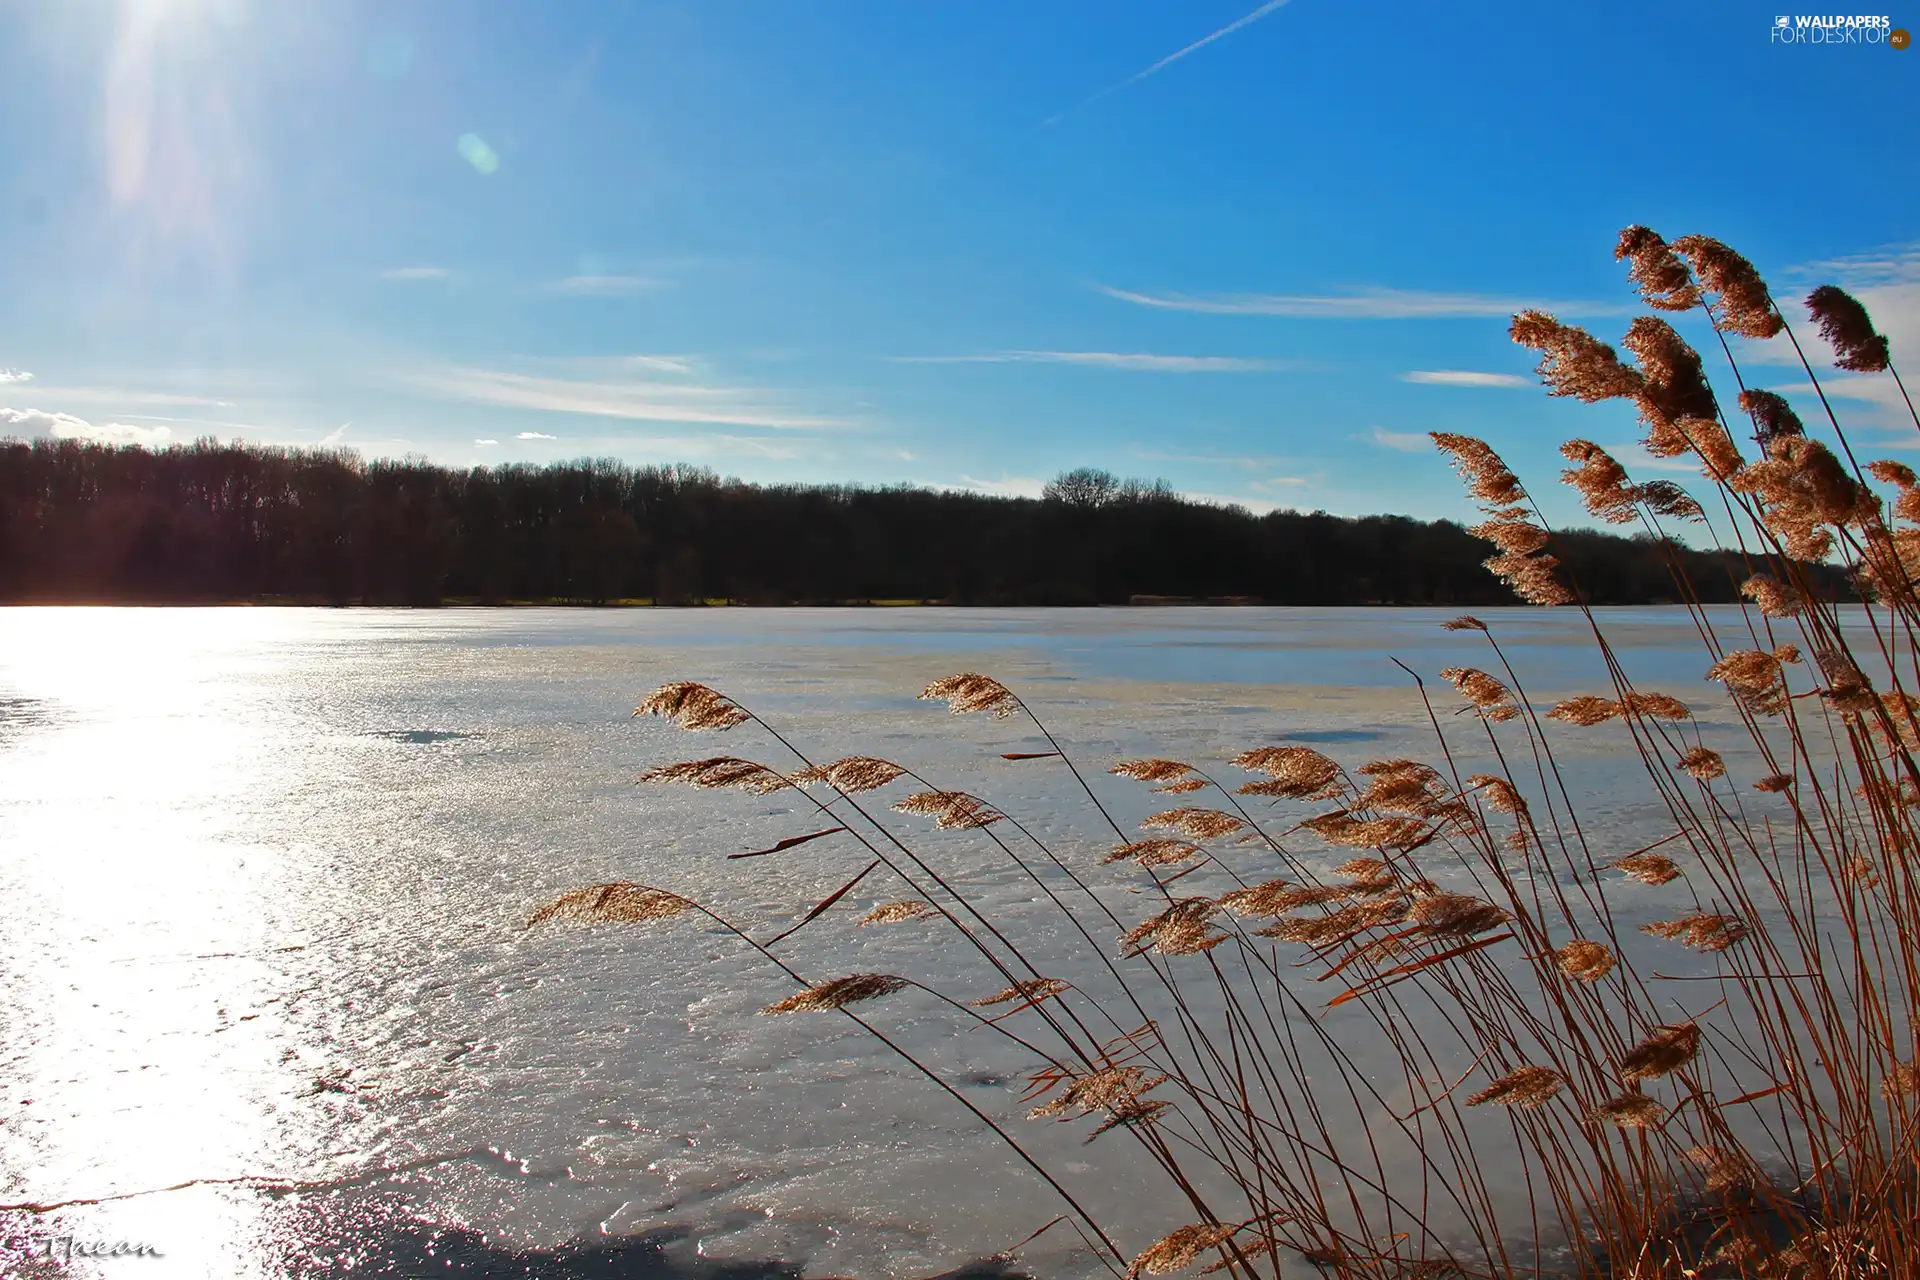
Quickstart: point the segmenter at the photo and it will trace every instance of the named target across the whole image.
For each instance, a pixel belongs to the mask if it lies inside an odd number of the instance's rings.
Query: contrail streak
[[[1095,93],[1069,109],[1049,119],[1046,123],[1055,123],[1070,113],[1139,83],[1198,50],[1259,20],[1286,5],[1291,0],[1267,0],[1263,4],[1232,22],[1197,40],[1124,79]]]

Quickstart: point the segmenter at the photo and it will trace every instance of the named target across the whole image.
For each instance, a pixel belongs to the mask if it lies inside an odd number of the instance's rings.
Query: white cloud
[[[1186,491],[1181,491],[1177,496],[1186,501],[1219,507],[1239,507],[1255,515],[1265,515],[1281,508],[1281,504],[1264,499]]]
[[[1815,284],[1834,283],[1849,291],[1868,309],[1877,330],[1888,337],[1896,367],[1920,367],[1920,240],[1789,268],[1778,274],[1793,286],[1782,285],[1777,292],[1788,319],[1793,324],[1810,359],[1820,366],[1830,361],[1830,353],[1807,316],[1802,300]],[[1799,363],[1789,344],[1779,341],[1767,344],[1762,358],[1769,363]],[[1744,361],[1755,344],[1744,344],[1738,353]]]
[[[1550,301],[1461,293],[1445,293],[1377,287],[1320,295],[1239,294],[1198,297],[1179,294],[1152,294],[1098,285],[1106,295],[1142,306],[1199,313],[1333,319],[1424,319],[1508,316],[1527,309],[1540,309],[1562,314],[1587,316],[1626,314],[1633,309],[1624,305],[1587,301]]]
[[[380,272],[381,279],[401,281],[428,280],[443,280],[449,278],[451,274],[447,268],[437,266],[417,265],[390,269]]]
[[[1677,475],[1689,475],[1695,478],[1704,478],[1700,463],[1688,456],[1672,457],[1658,457],[1650,454],[1637,442],[1606,445],[1602,447],[1626,468],[1632,476],[1649,471],[1664,472]]]
[[[896,357],[898,362],[943,364],[976,363],[1050,363],[1122,369],[1126,370],[1181,373],[1270,371],[1290,367],[1289,362],[1271,359],[1218,356],[1204,356],[1086,351],[1012,350],[979,355]]]
[[[986,493],[1016,497],[1039,498],[1043,492],[1046,481],[1031,477],[1019,477],[1004,475],[999,480],[984,480],[962,474],[960,487]]]
[[[32,409],[0,408],[0,432],[30,439],[74,439],[104,444],[161,447],[172,441],[172,432],[167,426],[149,427],[118,423],[94,424],[70,414]]]
[[[621,368],[596,360],[597,371],[585,379],[460,366],[411,377],[412,385],[446,398],[501,406],[636,420],[792,429],[844,426],[840,419],[789,411],[769,402],[764,392],[660,377],[637,376],[667,366],[634,362],[660,360],[655,357],[621,357],[618,362],[632,367]]]
[[[479,446],[497,446],[500,442],[496,439],[486,438],[475,439],[474,443]]]
[[[31,372],[11,369],[0,369],[0,385],[24,383],[32,380],[34,376]]]
[[[1434,449],[1433,440],[1425,433],[1394,432],[1377,426],[1370,429],[1366,438],[1375,444],[1387,448],[1410,453],[1428,453]]]
[[[555,291],[577,296],[628,296],[661,288],[661,282],[652,278],[618,275],[575,275],[557,281],[552,287]]]
[[[538,432],[526,431],[518,434],[515,439],[524,440],[554,440],[558,438],[553,435]]]
[[[1464,387],[1526,388],[1536,385],[1534,379],[1512,374],[1454,370],[1434,370],[1430,371],[1411,371],[1402,375],[1402,380],[1410,383]]]
[[[1887,375],[1838,373],[1820,378],[1820,387],[1830,399],[1843,399],[1879,405],[1905,413],[1907,405],[1897,384]],[[1811,382],[1775,386],[1767,389],[1794,399],[1797,411],[1806,419],[1810,413],[1825,417],[1819,406],[1818,393]]]
[[[342,424],[321,438],[317,443],[319,447],[326,448],[339,445],[342,441],[347,430],[352,424],[348,422]]]

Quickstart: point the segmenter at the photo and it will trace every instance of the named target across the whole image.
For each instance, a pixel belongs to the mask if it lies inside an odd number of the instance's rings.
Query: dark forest
[[[1122,481],[1091,469],[1062,475],[1039,500],[921,489],[746,484],[691,467],[631,465],[605,460],[453,470],[418,461],[364,461],[351,453],[204,443],[161,451],[46,440],[0,442],[0,602],[158,603],[263,602],[351,604],[714,602],[760,605],[897,602],[973,605],[1096,605],[1171,598],[1299,605],[1498,605],[1515,600],[1480,564],[1492,549],[1457,524],[1383,515],[1354,519],[1285,510],[1266,515],[1181,500],[1159,482]],[[1582,593],[1595,604],[1661,603],[1678,595],[1671,569],[1655,541],[1574,530],[1553,545]],[[1701,600],[1732,601],[1741,572],[1736,558],[1687,551],[1682,566]]]

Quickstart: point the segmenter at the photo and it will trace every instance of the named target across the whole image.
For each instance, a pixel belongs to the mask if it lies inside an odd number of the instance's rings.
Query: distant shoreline
[[[660,603],[642,598],[593,602],[567,599],[489,600],[451,598],[427,605],[384,602],[333,602],[315,599],[260,597],[232,599],[56,599],[0,601],[0,609],[47,608],[308,608],[333,610],[398,609],[426,612],[457,609],[509,610],[566,608],[586,611],[655,609],[673,611],[807,609],[952,609],[984,612],[1023,609],[1052,609],[1076,611],[1183,608],[1229,609],[1246,608],[1318,611],[1337,609],[1407,610],[1412,609],[1534,609],[1539,607],[1512,602],[1352,602],[1305,604],[1236,597],[1214,598],[1147,597],[1120,603],[1063,604],[1046,602],[997,602],[988,604],[941,600],[876,600],[856,599],[770,603],[720,599]],[[1638,602],[1612,602],[1589,606],[1595,608],[1679,608],[1681,603],[1670,599],[1652,599]]]
[[[1066,473],[1039,499],[922,489],[750,484],[679,466],[637,466],[606,460],[457,470],[420,462],[365,461],[344,453],[208,443],[159,451],[65,441],[0,442],[0,601],[19,603],[671,607],[1382,607],[1487,608],[1519,600],[1489,569],[1485,527],[1391,515],[1340,517],[1321,511],[1254,511],[1183,500],[1162,482],[1124,481],[1093,471]],[[1594,604],[1649,605],[1684,597],[1704,603],[1737,601],[1751,569],[1736,553],[1593,529],[1564,528],[1551,535],[1551,553],[1566,590]],[[1837,567],[1810,564],[1807,575],[1837,599],[1851,590]]]

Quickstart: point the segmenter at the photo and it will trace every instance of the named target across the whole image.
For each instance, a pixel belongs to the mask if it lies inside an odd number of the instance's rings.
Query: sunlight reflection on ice
[[[1026,815],[1069,856],[1093,855],[1105,844],[1046,768],[1007,766],[995,753],[1034,745],[1019,724],[950,718],[912,697],[928,679],[977,666],[1030,690],[1088,764],[1155,752],[1212,760],[1261,741],[1312,740],[1345,760],[1427,750],[1425,717],[1386,654],[1406,654],[1428,675],[1467,652],[1432,611],[393,611],[20,609],[0,612],[0,890],[11,912],[0,942],[0,1202],[98,1197],[202,1179],[373,1180],[431,1222],[470,1226],[448,1249],[557,1248],[610,1227],[648,1268],[708,1256],[805,1259],[811,1273],[926,1274],[1005,1246],[1034,1226],[1035,1197],[1004,1154],[865,1043],[811,1022],[750,1016],[784,987],[702,930],[521,933],[530,906],[580,883],[637,877],[734,897],[745,913],[766,920],[844,880],[837,851],[760,866],[743,899],[730,853],[792,833],[788,803],[633,788],[635,768],[709,745],[628,715],[638,694],[666,678],[707,678],[746,698],[824,753],[895,753]],[[153,1242],[168,1256],[107,1264],[113,1277],[281,1277],[289,1250],[328,1250],[358,1231],[396,1258],[432,1244],[359,1193],[302,1198],[208,1185],[68,1211],[89,1235]],[[1574,625],[1519,612],[1499,619],[1522,671],[1542,672],[1536,696],[1581,691],[1590,679]],[[1683,691],[1698,688],[1700,660],[1678,618],[1641,611],[1617,619],[1632,665]],[[936,1023],[903,1004],[899,1022],[993,1106],[1029,1063],[940,1037]],[[1066,1130],[1037,1136],[1096,1205],[1126,1213],[1146,1192]],[[904,960],[911,935],[864,929],[824,939],[828,963],[881,969]],[[960,867],[1011,919],[1037,919],[1033,892],[995,867]],[[1586,759],[1601,819],[1636,821],[1609,790],[1605,750]],[[1062,1248],[1027,1259],[1049,1277],[1079,1274],[1085,1262]],[[1123,823],[1145,815],[1151,794],[1112,789]],[[725,750],[766,751],[739,731]]]

